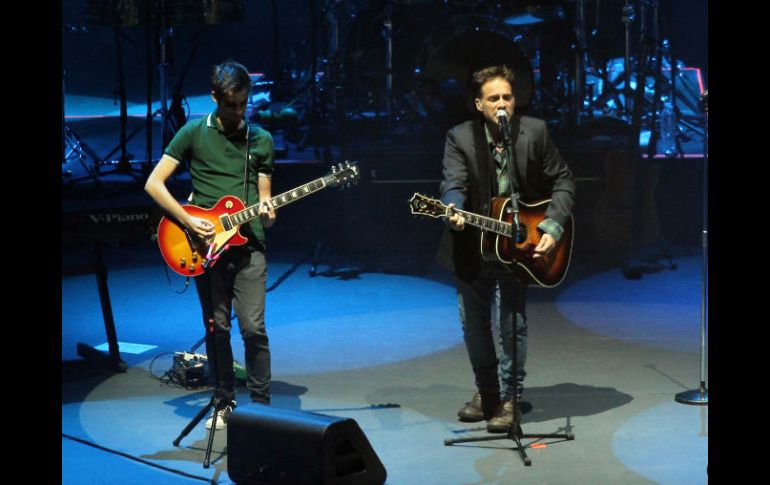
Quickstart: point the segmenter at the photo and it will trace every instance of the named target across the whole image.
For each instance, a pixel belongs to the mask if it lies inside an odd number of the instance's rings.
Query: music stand
[[[523,461],[525,466],[531,466],[531,461],[526,454],[525,449],[521,442],[521,438],[560,438],[568,440],[574,440],[574,433],[524,434],[521,427],[521,413],[519,407],[518,392],[514,392],[512,397],[513,405],[513,417],[512,422],[504,436],[487,436],[451,439],[445,439],[443,443],[447,446],[457,443],[510,439],[516,443],[519,454]],[[517,185],[514,181],[518,180],[514,176],[514,168],[516,164],[515,151],[510,148],[515,145],[518,136],[519,122],[512,122],[512,130],[507,127],[501,127],[503,142],[503,149],[511,155],[506,163],[509,177],[513,210],[513,220],[511,226],[511,240],[514,247],[519,240],[518,206],[517,204],[518,194],[516,193]],[[516,342],[518,334],[516,330],[516,318],[514,315],[511,343],[512,370],[516,374],[518,360]],[[505,120],[507,125],[507,115]]]

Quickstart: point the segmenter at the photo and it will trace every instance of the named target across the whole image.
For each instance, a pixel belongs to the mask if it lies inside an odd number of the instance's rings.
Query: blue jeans
[[[264,315],[267,272],[265,255],[263,251],[241,246],[232,248],[223,253],[217,263],[195,279],[206,331],[206,348],[210,369],[215,382],[215,393],[227,399],[234,400],[236,395],[234,388],[233,353],[230,341],[231,315],[233,304],[244,343],[247,384],[252,400],[266,403],[270,403],[271,360],[268,337],[266,332]]]
[[[478,390],[490,392],[499,389],[501,400],[511,400],[514,392],[521,394],[526,373],[525,368],[527,349],[526,285],[509,278],[497,278],[491,271],[486,270],[472,282],[456,280],[459,312],[463,330],[464,339]],[[499,329],[501,353],[498,360],[492,330],[492,307],[494,302],[496,309],[494,320]],[[513,373],[513,322],[516,318],[516,343],[515,347],[516,373]]]

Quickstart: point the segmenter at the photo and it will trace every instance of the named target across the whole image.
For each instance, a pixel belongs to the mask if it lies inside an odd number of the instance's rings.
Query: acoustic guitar
[[[518,216],[519,230],[514,236],[513,210],[510,198],[496,197],[491,200],[491,217],[449,207],[438,200],[415,193],[409,201],[412,214],[429,216],[435,218],[446,218],[457,212],[465,217],[465,224],[482,229],[479,245],[482,258],[486,261],[502,263],[518,269],[526,282],[544,287],[556,287],[563,281],[570,263],[573,237],[573,220],[571,215],[564,229],[563,235],[552,252],[541,258],[533,259],[534,249],[540,241],[541,233],[536,226],[545,219],[545,211],[551,199],[530,203],[519,202]]]

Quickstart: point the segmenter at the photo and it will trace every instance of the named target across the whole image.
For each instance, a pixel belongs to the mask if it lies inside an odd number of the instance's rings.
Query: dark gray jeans
[[[271,359],[264,318],[267,269],[264,251],[241,246],[228,249],[210,269],[195,279],[206,331],[206,349],[209,361],[209,366],[215,381],[215,392],[226,399],[234,400],[236,393],[234,387],[233,354],[230,340],[231,312],[234,307],[245,349],[245,366],[247,377],[247,386],[253,401],[270,403]]]
[[[464,339],[478,389],[486,391],[500,390],[501,400],[511,400],[515,389],[520,394],[523,390],[523,382],[526,376],[525,366],[527,349],[526,286],[511,278],[499,279],[492,273],[485,271],[475,280],[471,282],[456,280],[459,312],[463,329]],[[494,320],[499,327],[501,353],[498,361],[492,330],[492,309],[494,302],[497,309]],[[513,371],[513,322],[516,318],[516,353],[517,369],[515,377]]]

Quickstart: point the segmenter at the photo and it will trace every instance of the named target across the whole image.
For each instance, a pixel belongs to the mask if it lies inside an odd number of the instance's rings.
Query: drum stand
[[[573,121],[579,124],[586,119],[594,117],[596,108],[600,106],[602,111],[606,111],[605,104],[611,99],[622,116],[626,108],[630,93],[628,91],[624,100],[620,100],[620,92],[617,86],[624,80],[620,75],[613,81],[609,79],[608,68],[597,66],[596,61],[592,59],[588,52],[588,46],[586,37],[585,0],[577,0],[576,6],[575,33],[577,50],[574,99],[575,109]],[[586,92],[586,87],[591,86],[586,83],[586,78],[589,71],[602,82],[601,93]],[[629,63],[628,50],[628,40],[626,46],[626,67]],[[626,76],[624,89],[628,90],[629,85],[628,75]],[[629,31],[628,24],[626,24],[626,36]],[[633,21],[634,17],[628,16],[629,21]],[[597,26],[599,22],[598,16],[596,22]]]
[[[309,101],[302,120],[309,125],[307,130],[298,143],[298,150],[302,151],[308,146],[313,146],[316,156],[319,156],[318,139],[323,145],[323,161],[330,164],[332,160],[330,139],[333,135],[329,127],[329,117],[326,102],[326,86],[322,85],[319,81],[319,64],[330,65],[329,58],[319,59],[316,28],[318,24],[316,0],[308,0],[308,7],[310,18],[310,33],[309,37],[310,53],[310,63],[308,75],[308,87],[304,87],[300,90],[306,91],[297,98],[308,97]],[[320,80],[325,83],[325,78]],[[316,130],[321,130],[318,135]]]
[[[125,76],[123,70],[123,51],[120,37],[124,34],[115,26],[114,33],[118,74],[117,80],[120,100],[120,143],[115,147],[104,157],[100,157],[77,136],[68,126],[64,126],[65,139],[71,144],[73,151],[77,153],[88,175],[66,181],[71,185],[87,179],[92,179],[98,184],[98,177],[117,173],[130,175],[136,177],[130,161],[133,157],[127,150],[126,146],[128,141],[136,135],[143,127],[139,127],[129,134],[126,133],[127,117],[127,99],[125,81]],[[83,162],[83,153],[87,154],[93,159],[94,167],[89,169]],[[100,170],[103,165],[114,165],[114,169],[107,171]],[[116,161],[108,160],[120,149],[120,156]],[[149,167],[145,166],[143,170],[137,171],[145,176],[149,173]]]
[[[401,110],[394,96],[393,89],[393,26],[392,17],[394,0],[386,0],[384,10],[383,29],[382,34],[385,41],[385,88],[384,113],[387,118],[386,127],[390,128],[394,120],[394,115],[393,110]]]

